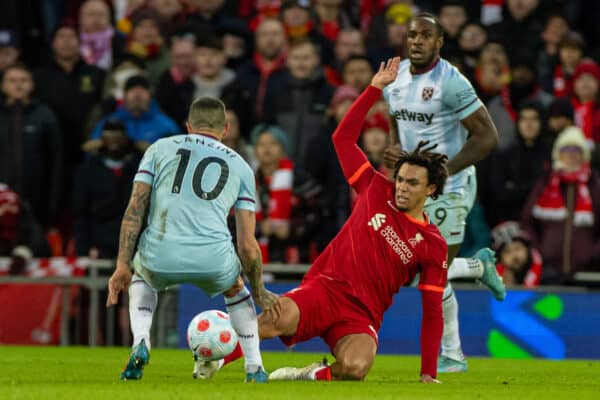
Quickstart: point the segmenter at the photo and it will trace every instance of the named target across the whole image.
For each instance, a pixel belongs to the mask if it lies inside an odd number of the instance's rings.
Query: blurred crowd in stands
[[[188,106],[199,96],[214,96],[224,100],[232,129],[224,142],[242,155],[255,169],[258,201],[257,232],[265,262],[304,263],[312,261],[341,227],[351,211],[354,195],[344,180],[331,143],[331,135],[352,102],[369,83],[378,62],[393,56],[404,56],[407,21],[420,10],[437,14],[446,32],[442,54],[466,75],[487,107],[499,131],[499,147],[478,165],[478,200],[468,219],[467,237],[460,254],[470,256],[481,246],[492,246],[498,253],[498,268],[507,283],[532,287],[542,284],[569,284],[577,271],[600,271],[600,65],[600,2],[581,0],[50,0],[5,0],[0,18],[0,256],[13,257],[16,272],[28,258],[63,255],[113,259],[117,253],[120,222],[127,203],[137,165],[146,148],[160,138],[184,132]],[[363,127],[360,144],[375,167],[385,173],[381,157],[394,132],[383,100],[373,108]]]

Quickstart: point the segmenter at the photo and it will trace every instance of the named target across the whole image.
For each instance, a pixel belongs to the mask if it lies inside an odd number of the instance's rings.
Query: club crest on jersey
[[[430,100],[433,96],[434,92],[434,88],[432,87],[424,87],[422,91],[422,98],[425,102],[426,101]]]
[[[417,244],[424,240],[424,238],[420,232],[413,237],[414,238],[409,238],[409,240],[408,240],[412,247],[416,247]]]
[[[378,231],[385,222],[386,218],[386,214],[376,213],[370,220],[367,225],[370,226],[376,231]]]

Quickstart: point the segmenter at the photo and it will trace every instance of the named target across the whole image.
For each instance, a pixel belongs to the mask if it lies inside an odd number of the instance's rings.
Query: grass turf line
[[[224,368],[210,382],[191,379],[193,363],[189,350],[154,349],[141,381],[119,382],[119,374],[127,359],[128,349],[123,348],[49,347],[24,347],[0,346],[0,400],[23,399],[48,400],[59,399],[108,400],[127,399],[224,399],[228,400],[265,399],[281,400],[290,399],[409,399],[504,399],[508,400],[527,399],[597,399],[600,392],[600,361],[509,360],[471,357],[469,361],[469,372],[462,374],[440,374],[441,385],[423,385],[418,383],[419,357],[378,355],[366,382],[271,382],[265,385],[244,384],[243,362],[238,361]],[[303,366],[322,358],[324,354],[292,353],[270,353],[263,353],[265,366],[269,372],[281,366]]]

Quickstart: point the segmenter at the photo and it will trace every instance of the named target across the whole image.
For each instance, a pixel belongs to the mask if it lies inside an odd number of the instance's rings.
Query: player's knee
[[[344,359],[337,361],[341,363],[342,369],[342,374],[345,379],[359,380],[363,380],[367,375],[370,369],[371,361],[360,358],[351,358],[347,357]]]

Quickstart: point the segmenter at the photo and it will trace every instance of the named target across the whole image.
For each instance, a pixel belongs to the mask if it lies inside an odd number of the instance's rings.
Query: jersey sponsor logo
[[[432,113],[428,113],[414,112],[403,108],[392,113],[392,115],[398,120],[421,122],[425,123],[427,126],[431,125],[433,117],[436,114]]]
[[[411,258],[413,257],[413,253],[403,240],[399,238],[399,237],[392,227],[388,225],[380,231],[381,234],[389,245],[391,246],[393,251],[399,256],[401,260],[405,265],[409,263]]]
[[[417,244],[424,240],[424,238],[420,232],[418,232],[413,238],[409,238],[409,244],[413,245],[412,246],[412,247],[416,247]]]
[[[422,98],[425,102],[426,101],[430,100],[433,96],[434,92],[434,88],[432,87],[424,87],[422,91]]]
[[[386,214],[376,213],[370,220],[367,225],[370,226],[376,231],[378,231],[385,222],[386,220]]]

